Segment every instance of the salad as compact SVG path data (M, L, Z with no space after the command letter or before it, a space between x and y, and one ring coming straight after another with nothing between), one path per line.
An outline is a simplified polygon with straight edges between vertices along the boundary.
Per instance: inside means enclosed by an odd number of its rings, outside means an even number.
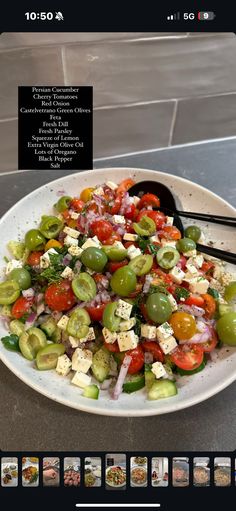
M106 483L112 486L120 486L125 484L126 480L126 474L124 469L118 466L114 466L112 467L107 469L106 474Z
M171 218L159 211L160 199L150 192L140 197L129 195L129 188L135 183L130 177L119 184L109 181L94 188L86 188L76 197L68 197L63 190L54 207L54 214L42 216L37 228L29 229L23 241L9 241L8 248L12 258L6 258L5 279L0 285L1 316L9 333L1 339L5 348L19 353L38 370L55 370L62 377L68 377L68 381L79 388L85 398L98 399L102 392L108 392L112 399L118 399L122 393L132 393L144 388L149 401L177 395L179 377L194 374L204 369L209 360L213 358L222 344L236 345L236 314L235 309L236 283L222 263L196 252L196 242L204 236L197 225L187 227L183 237Z

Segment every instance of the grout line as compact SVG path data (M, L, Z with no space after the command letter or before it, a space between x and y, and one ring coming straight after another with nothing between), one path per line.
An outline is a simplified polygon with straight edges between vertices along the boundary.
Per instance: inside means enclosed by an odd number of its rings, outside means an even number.
M178 106L178 101L179 100L175 101L174 106L172 119L170 129L168 144L168 146L171 146L172 144L173 135L176 121Z
M64 85L69 85L67 78L67 69L66 62L65 51L65 47L63 46L62 45L61 50L62 67L62 68L64 80Z
M102 161L117 159L125 157L141 155L142 154L146 154L169 150L185 148L192 146L205 145L210 143L225 142L236 140L236 136L229 137L225 137L213 139L209 139L193 142L182 144L178 144L167 147L163 147L133 152L110 156L95 158L93 160L94 163ZM0 177L3 177L7 175L23 173L37 171L35 168L30 170L15 170L4 172L0 172ZM56 173L57 169L43 169L42 172L50 170L52 173Z

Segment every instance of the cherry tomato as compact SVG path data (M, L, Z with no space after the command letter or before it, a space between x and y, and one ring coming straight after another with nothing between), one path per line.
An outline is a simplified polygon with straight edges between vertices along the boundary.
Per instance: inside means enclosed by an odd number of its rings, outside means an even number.
M171 318L170 318L169 322L174 332L174 336L179 340L181 340L190 339L196 332L196 322L192 315L181 311L172 314Z
M135 181L130 178L127 178L121 182L116 190L117 195L118 194L128 191L135 183Z
M95 213L104 214L105 210L105 205L103 204L98 205L95 201L91 201L86 207L86 212L91 211Z
M134 231L132 222L131 222L128 220L125 225L125 231L128 233L135 233L135 231Z
M214 263L213 263L210 261L204 261L201 267L201 271L208 274L212 274L215 267Z
M137 210L134 204L129 204L124 213L125 218L132 220L134 220L137 214Z
M107 350L111 352L116 353L120 352L117 340L115 343L112 344L108 343L107 344L104 340L104 346Z
M75 229L77 226L77 220L73 219L72 219L68 221L67 224L69 227Z
M147 311L145 303L142 302L140 305L140 309L143 316L145 320L148 324L154 324L150 319L147 313Z
M207 342L203 343L201 343L201 346L203 350L205 353L209 353L214 350L217 345L218 341L218 337L216 333L212 328L211 331L211 337Z
M124 354L131 356L131 362L128 371L129 374L134 374L140 371L142 368L144 364L144 354L141 345L138 345L135 349L131 350L129 350Z
M29 311L34 301L34 298L28 299L22 296L20 296L16 301L12 307L11 312L12 316L16 319L18 319L20 318Z
M191 306L193 306L192 305L203 308L204 304L204 300L201 296L192 294L187 299L186 297L185 304Z
M94 189L95 188L87 188L83 190L82 191L80 195L80 199L84 202L87 202L91 200L92 198L93 193Z
M96 305L98 306L94 307L89 306L85 307L91 319L91 321L98 321L98 322L102 320L103 313L107 303L106 304Z
M214 316L216 309L216 302L215 300L210 294L206 293L207 294L203 294L202 297L204 301L203 307L205 311L205 313L204 317L210 319Z
M160 238L170 239L174 240L178 240L181 239L181 233L177 227L173 226L165 226L164 228L163 226L162 232L161 232L158 234Z
M171 361L178 367L184 370L190 371L195 369L199 367L203 362L204 354L202 347L198 345L194 345L182 346L178 346L175 350L170 356Z
M164 355L159 345L154 341L146 341L142 342L142 347L144 351L149 352L153 355L154 360L157 361L164 362Z
M72 290L71 285L71 281L64 279L63 281L49 285L45 292L45 301L48 306L53 310L60 312L61 311L66 311L72 308L72 307L76 302L76 298Z
M68 222L71 218L71 216L68 210L67 209L62 212L61 213L61 214L66 222Z
M111 223L105 220L97 220L91 224L91 230L94 237L96 235L100 241L102 241L106 240L112 235L113 229Z
M155 267L152 271L153 276L152 274L154 280L152 282L153 285L160 285L164 283L165 284L171 285L173 282L172 277L170 274L166 273L159 268L155 269Z
M121 237L118 233L112 233L110 237L106 239L101 243L104 245L112 245L116 242L114 241L121 241L122 238Z
M137 222L139 222L143 216L147 216L153 220L155 222L157 229L158 230L163 228L166 221L166 219L165 215L161 212L160 211L142 210L138 215L136 219Z
M141 198L138 204L138 208L141 209L145 207L150 206L158 208L160 206L160 202L159 198L155 195L151 193L145 193Z
M38 266L40 263L40 258L43 254L45 252L41 251L34 251L36 252L31 252L27 259L27 264L29 264L31 266Z
M77 198L73 198L71 201L70 206L70 208L74 209L76 212L80 212L82 211L85 204L81 199Z
M122 260L124 261L117 262L113 262L113 261L108 262L107 269L108 267L108 272L113 273L118 269L128 264L130 262L126 259Z
M118 195L111 200L109 199L106 207L106 211L113 215L118 213L120 209L122 200L122 195Z
M126 249L133 245L134 246L137 248L138 246L138 244L134 242L130 241L128 241L124 243L123 244Z

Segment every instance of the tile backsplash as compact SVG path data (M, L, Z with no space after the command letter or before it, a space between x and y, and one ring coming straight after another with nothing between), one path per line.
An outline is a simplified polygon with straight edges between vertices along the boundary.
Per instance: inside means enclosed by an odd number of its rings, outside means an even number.
M230 33L209 33L205 34L177 33L3 33L0 37L0 138L1 172L17 169L17 85L94 85L94 158L100 158L202 140L232 136L236 136L236 61L235 57L236 43L235 35Z

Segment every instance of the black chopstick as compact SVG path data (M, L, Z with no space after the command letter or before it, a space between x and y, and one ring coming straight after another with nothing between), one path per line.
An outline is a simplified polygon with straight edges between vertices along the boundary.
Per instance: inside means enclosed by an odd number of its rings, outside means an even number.
M212 247L204 245L198 243L197 242L196 247L198 251L223 260L227 262L232 264L236 264L236 254L234 253L222 250Z
M234 227L236 227L236 217L230 217L218 215L213 215L201 213L191 212L180 211L176 210L175 213L180 216L190 218L196 219L200 220L219 224Z

